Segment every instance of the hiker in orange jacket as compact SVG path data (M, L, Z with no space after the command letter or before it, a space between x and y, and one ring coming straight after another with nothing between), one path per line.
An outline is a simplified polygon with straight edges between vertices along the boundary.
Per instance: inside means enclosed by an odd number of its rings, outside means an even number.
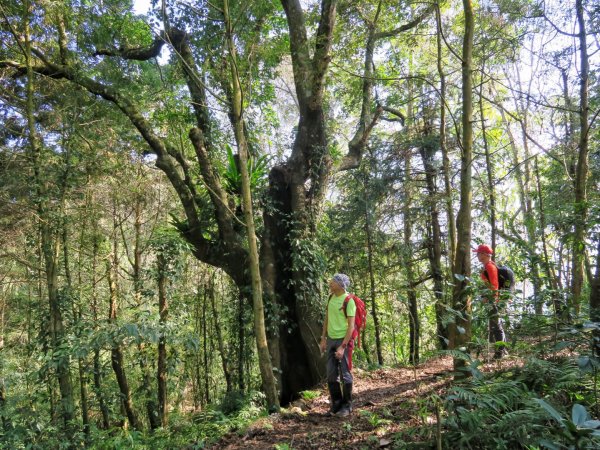
M489 342L494 343L495 347L494 358L499 359L507 354L506 347L502 343L506 342L506 338L503 327L503 322L499 315L499 309L498 305L499 299L499 289L498 268L492 259L493 251L489 246L482 244L472 251L477 254L478 261L482 263L483 267L481 274L481 278L492 292L492 299L482 299L488 304L489 312L488 320L489 326Z
M329 282L330 296L328 301L321 339L320 348L322 353L327 352L327 379L331 400L331 404L329 413L347 417L352 412L352 388L353 384L352 367L352 356L354 323L356 312L356 306L353 299L349 299L344 313L344 301L348 295L347 290L350 285L350 279L346 274L337 273ZM340 387L340 374L341 376L342 387Z

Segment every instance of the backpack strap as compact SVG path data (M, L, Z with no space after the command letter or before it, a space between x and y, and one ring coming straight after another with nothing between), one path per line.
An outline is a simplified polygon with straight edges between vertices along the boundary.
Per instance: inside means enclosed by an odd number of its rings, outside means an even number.
M352 294L349 293L345 298L341 309L342 309L343 312L345 317L347 318L347 306L349 302L350 299L353 299Z
M354 328L351 339L356 339L357 341L357 345L360 349L361 341L361 336L360 331L357 327L355 321ZM347 306L351 298L353 301L354 299L353 295L350 292L346 297L343 303L342 308L342 309L347 320L347 311L346 313ZM358 311L358 306L357 308L357 313ZM355 338L355 334L356 332L356 336ZM355 304L356 306L356 301ZM355 318L356 320L356 315Z

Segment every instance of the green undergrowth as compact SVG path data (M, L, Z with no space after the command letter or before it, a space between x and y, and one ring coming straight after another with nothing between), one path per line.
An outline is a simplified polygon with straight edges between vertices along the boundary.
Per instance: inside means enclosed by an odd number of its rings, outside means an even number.
M242 393L235 391L225 395L219 404L207 407L201 411L192 413L170 413L168 426L157 430L141 432L129 429L113 428L109 430L101 430L92 425L88 438L81 432L68 436L61 435L56 427L39 423L35 430L17 423L0 437L0 449L92 449L99 450L132 449L138 450L163 449L184 449L189 450L202 449L220 439L226 434L232 432L243 433L246 428L260 418L266 416L264 395L259 392Z
M600 423L598 415L598 394L597 389L599 362L586 356L557 358L548 360L532 357L526 360L523 366L486 375L474 376L467 381L455 385L441 398L434 395L428 399L428 408L441 416L441 427L431 426L412 427L394 436L393 448L437 448L439 442L443 448L478 449L600 449Z
M265 399L263 394L259 392L253 392L246 394L236 391L226 394L218 405L210 406L199 412L182 415L171 415L169 427L150 433L134 433L122 431L117 436L109 436L105 439L93 439L96 444L92 448L100 450L120 448L143 449L171 448L192 450L205 448L208 444L216 442L226 434L232 432L242 432L251 424L259 418L267 415L264 405Z

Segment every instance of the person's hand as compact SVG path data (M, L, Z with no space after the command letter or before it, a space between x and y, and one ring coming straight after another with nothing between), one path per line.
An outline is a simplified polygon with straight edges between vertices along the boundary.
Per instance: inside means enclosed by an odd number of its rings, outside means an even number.
M326 338L322 336L320 344L320 348L321 354L325 353L326 349Z
M341 346L336 350L335 357L339 360L343 359L345 348Z

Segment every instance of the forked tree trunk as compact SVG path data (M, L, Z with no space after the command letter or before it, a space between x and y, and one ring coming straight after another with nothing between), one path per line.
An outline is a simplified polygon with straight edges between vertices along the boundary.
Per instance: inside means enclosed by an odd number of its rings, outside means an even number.
M324 95L334 33L337 0L321 0L319 22L314 35L309 38L306 19L301 0L281 0L287 21L296 95L299 113L297 130L290 158L272 169L269 176L269 208L265 208L260 264L265 304L272 305L276 325L268 338L272 365L276 367L281 399L286 402L300 391L315 385L325 375L318 344L321 315L318 298L321 272L314 249L316 220L323 202L328 180L333 170L327 133ZM196 125L188 134L196 156L193 168L189 158L159 134L131 96L101 79L88 77L66 58L58 63L45 56L36 70L55 79L65 79L114 104L126 115L156 156L156 166L165 173L177 193L186 219L179 223L181 233L192 244L194 255L203 262L223 269L234 281L244 296L249 296L248 287L259 279L256 273L257 259L245 246L244 229L240 230L238 218L229 206L236 200L222 186L218 170L212 165L219 150L214 134L205 83L186 32L169 27L165 15L165 30L147 47L123 46L96 50L97 55L134 60L146 60L156 57L165 43L171 46L187 85ZM349 146L349 152L336 170L347 170L358 166L366 142L382 108L374 108L372 100L372 77L363 77L363 111L357 131ZM197 169L207 190L218 232L216 239L208 238L200 211L205 209L195 181ZM240 154L244 153L242 109L234 110L243 103L232 101L229 110ZM266 345L257 324L259 359L266 391L271 398ZM394 36L421 23L432 12L430 8L406 25L387 32L373 33L371 43ZM233 70L224 84L238 83L240 75ZM366 51L365 70L372 70L368 60L372 52ZM261 315L257 304L255 319ZM247 267L252 267L254 275L250 276ZM215 6L210 12L223 11ZM252 294L259 292L255 283Z

